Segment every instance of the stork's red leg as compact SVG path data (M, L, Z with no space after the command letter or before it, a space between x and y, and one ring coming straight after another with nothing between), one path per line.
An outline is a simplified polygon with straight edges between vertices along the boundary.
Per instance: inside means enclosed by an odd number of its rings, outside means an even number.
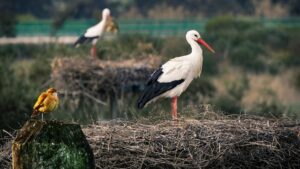
M171 101L172 113L172 120L177 120L177 98L179 97L176 96L174 97L173 97Z
M96 53L96 45L92 45L92 48L90 49L90 53L93 59L96 59L97 58Z

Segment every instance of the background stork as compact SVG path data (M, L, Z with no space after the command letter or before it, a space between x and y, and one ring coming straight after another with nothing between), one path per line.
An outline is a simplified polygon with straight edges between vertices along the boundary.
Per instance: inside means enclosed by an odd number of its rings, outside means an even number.
M77 47L81 44L88 43L92 42L92 46L90 50L90 55L94 58L96 58L96 44L99 38L101 38L103 35L104 31L117 32L118 30L116 23L112 22L112 19L110 15L110 10L107 8L105 8L102 12L102 20L97 24L91 27L82 35L78 38L74 44L75 47Z
M138 99L137 103L137 107L140 109L144 107L145 105L158 99L163 97L166 98L172 98L171 102L172 112L172 119L177 121L177 98L185 91L192 81L195 78L200 76L202 70L203 58L202 49L200 45L204 46L209 50L214 53L214 50L203 40L198 32L194 30L191 30L186 33L186 41L190 44L191 48L191 53L187 55L179 57L174 58L170 60L164 64L151 75L147 82L144 90Z

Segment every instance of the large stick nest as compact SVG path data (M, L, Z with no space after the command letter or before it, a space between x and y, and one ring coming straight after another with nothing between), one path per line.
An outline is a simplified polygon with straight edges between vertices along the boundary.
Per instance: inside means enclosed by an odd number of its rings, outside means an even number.
M95 59L71 58L56 58L52 63L52 79L54 80L55 86L61 90L72 92L84 92L88 91L91 93L105 94L109 92L131 92L135 90L139 90L144 84L149 75L157 68L160 63L159 57L150 56L146 58L138 60L133 59L129 60L117 61L107 61Z
M122 122L102 122L98 124L87 126L84 130L94 151L96 164L97 168L197 168L300 168L300 140L297 134L300 128L290 124L285 124L264 120L241 119L237 120L219 120L215 121L207 120L192 120L181 122L177 125L170 122L165 122L155 125L148 125L136 123Z
M110 121L86 126L83 126L83 130L93 150L95 156L96 168L193 168L296 168L300 168L300 139L299 135L300 127L299 123L289 122L282 122L273 120L248 118L237 118L239 119L215 120L191 120L181 121L177 123L167 121L156 124L143 124L139 123ZM0 148L0 168L10 168L11 156L11 140Z

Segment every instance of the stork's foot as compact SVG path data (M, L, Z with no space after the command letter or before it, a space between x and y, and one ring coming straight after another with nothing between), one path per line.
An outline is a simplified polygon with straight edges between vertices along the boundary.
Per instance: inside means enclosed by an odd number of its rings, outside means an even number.
M172 118L172 121L177 121L178 123L179 119L180 118Z
M172 112L172 121L179 121L179 118L177 116L177 112Z
M173 127L179 127L179 119L177 118L172 118L172 123Z
M172 121L178 121L177 112L172 112Z

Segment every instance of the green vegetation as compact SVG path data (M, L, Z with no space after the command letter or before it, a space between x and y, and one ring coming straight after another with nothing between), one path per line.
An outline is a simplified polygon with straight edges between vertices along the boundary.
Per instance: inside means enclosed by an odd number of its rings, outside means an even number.
M290 62L294 62L294 58L287 56L282 56L285 58L277 58L276 54L286 49L291 40L294 41L295 39L291 36L288 35L288 31L281 28L266 28L260 23L253 21L245 19L235 19L231 17L227 16L228 17L219 17L209 22L206 27L207 32L210 37L219 50L225 54L224 57L228 57L228 60L234 65L241 67L246 70L256 72L271 71L269 72L277 71L282 66L286 66ZM282 64L278 62L283 62L284 59L286 64ZM292 44L297 43L295 42L291 42ZM277 70L275 69L277 66Z
M290 102L298 102L300 89L299 57L300 31L286 28L269 28L248 18L235 18L227 16L212 19L208 23L203 38L217 50L216 56L211 54L204 48L204 65L201 78L195 80L184 94L180 98L179 105L182 110L189 106L197 110L201 104L212 104L217 110L221 110L226 114L239 114L243 113L274 117L293 117L300 118L298 109L290 109ZM1 117L0 128L16 128L30 117L33 104L39 93L53 84L50 80L51 69L50 64L54 57L88 57L89 45L74 49L67 45L48 44L32 45L19 44L21 45L0 45L0 107ZM133 58L141 58L151 54L161 55L164 61L170 58L188 53L190 49L186 43L184 37L156 38L144 35L121 35L111 40L101 41L98 45L98 56L102 59L119 60ZM161 104L152 104L140 112L135 109L136 94L131 94L117 101L121 118L137 119L146 117L159 118L169 118L169 100L163 100ZM98 105L91 102L80 103L80 108L75 110L69 106L71 100L75 103L74 99L61 101L60 112L69 112L65 114L54 113L51 118L65 119L77 121L94 121L100 118L106 118L110 108L107 106L100 110ZM280 85L275 87L263 80L256 82L254 77L263 77L268 76L270 80L279 78ZM263 90L269 91L273 94L263 93L258 85L263 86ZM297 94L286 91L294 87ZM188 116L190 112L181 112L180 116ZM300 103L292 103L297 107ZM285 72L295 72L290 75ZM289 81L283 82L289 76ZM286 95L282 96L282 90Z

